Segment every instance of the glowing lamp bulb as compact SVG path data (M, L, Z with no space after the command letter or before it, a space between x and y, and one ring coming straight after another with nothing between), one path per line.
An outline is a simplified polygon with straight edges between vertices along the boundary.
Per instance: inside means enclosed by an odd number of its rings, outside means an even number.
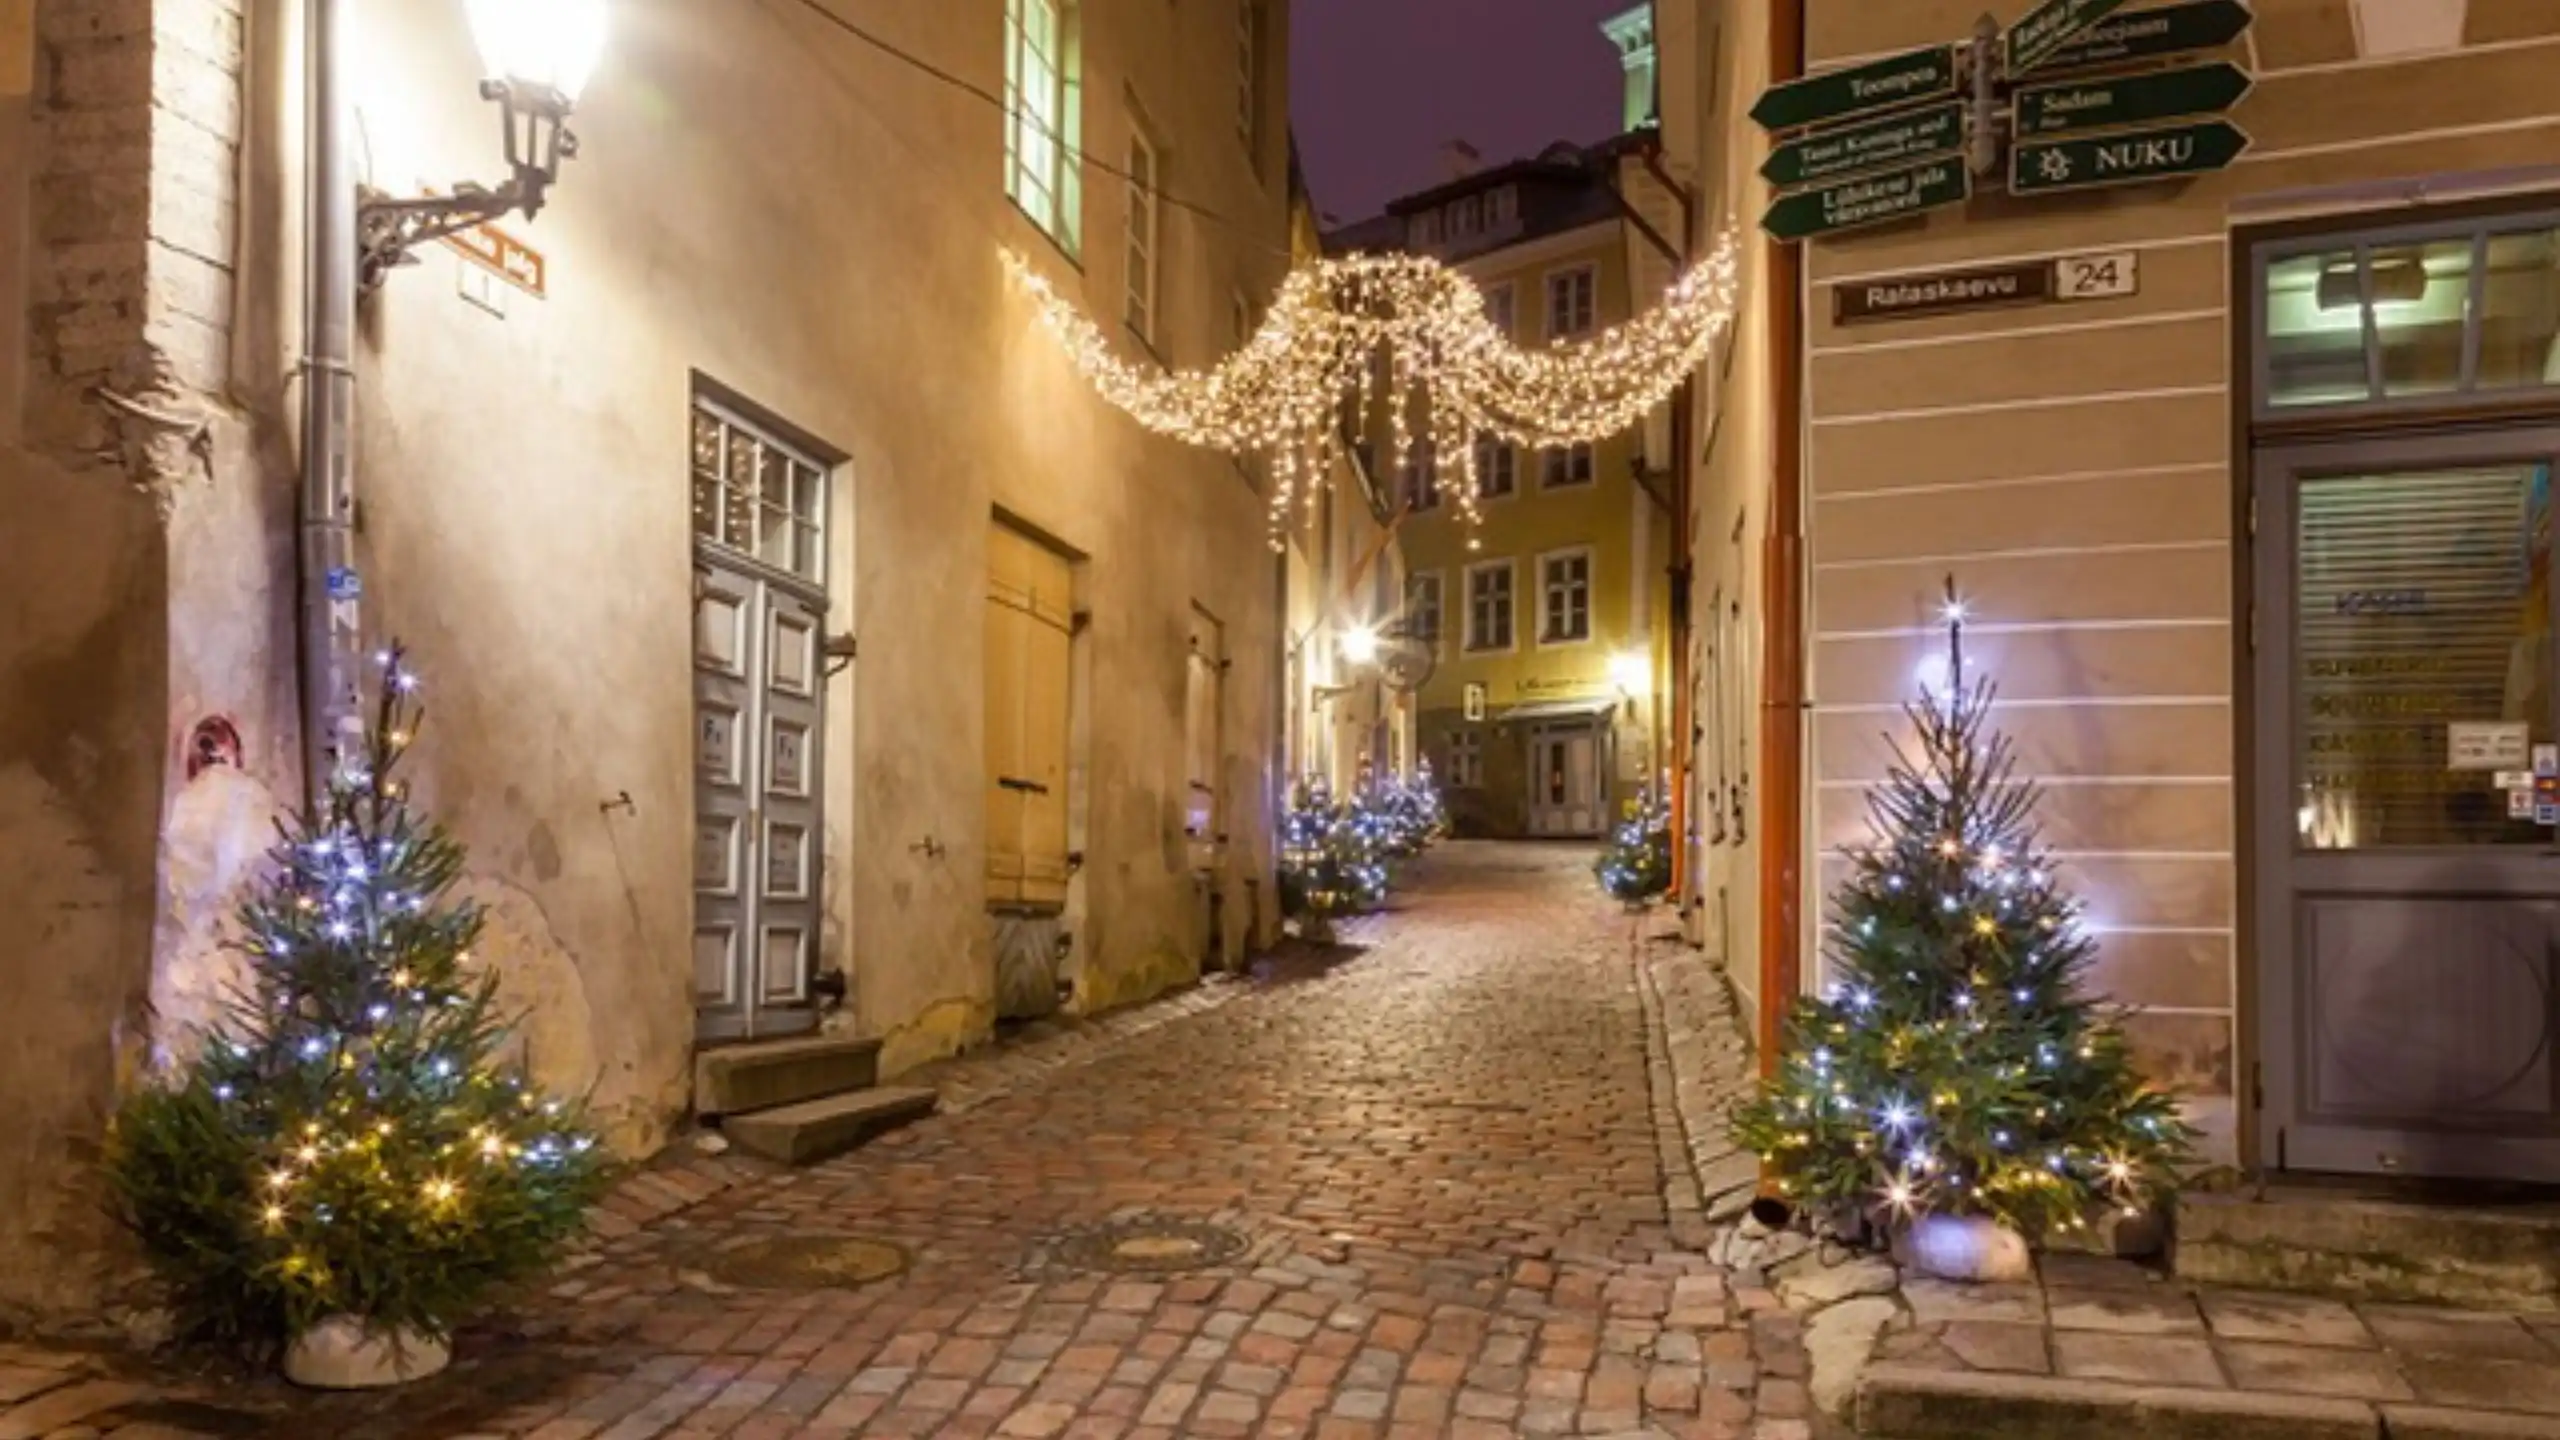
M488 78L517 88L551 92L565 103L574 103L600 57L607 34L606 0L467 0L468 19Z
M1353 665L1367 665L1375 663L1380 651L1380 637L1373 627L1362 625L1346 629L1340 639L1340 650L1344 659Z

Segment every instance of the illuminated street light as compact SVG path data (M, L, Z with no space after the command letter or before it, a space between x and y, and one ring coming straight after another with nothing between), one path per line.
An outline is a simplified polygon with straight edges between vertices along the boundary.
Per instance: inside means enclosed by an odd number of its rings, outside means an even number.
M1630 697L1649 695L1652 688L1652 667L1648 657L1638 652L1622 651L1611 656L1608 662L1608 677L1613 686L1622 693Z
M1345 629L1340 639L1340 650L1344 659L1354 665L1366 666L1376 662L1380 652L1380 637L1375 627L1359 625Z

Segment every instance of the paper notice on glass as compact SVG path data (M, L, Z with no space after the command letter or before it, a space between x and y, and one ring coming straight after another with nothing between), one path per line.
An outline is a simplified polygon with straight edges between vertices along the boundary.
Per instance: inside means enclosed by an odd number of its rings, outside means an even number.
M2535 814L2536 794L2529 789L2511 789L2507 791L2507 812L2510 819L2529 819Z
M2448 768L2455 771L2493 771L2524 766L2530 763L2532 749L2528 724L2521 722L2457 722L2448 724Z

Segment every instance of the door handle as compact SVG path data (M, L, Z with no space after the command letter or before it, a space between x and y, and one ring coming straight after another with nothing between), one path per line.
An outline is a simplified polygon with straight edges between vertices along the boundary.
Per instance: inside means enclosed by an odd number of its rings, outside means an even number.
M999 777L997 782L999 787L1010 791L1047 796L1050 792L1048 785L1015 777Z

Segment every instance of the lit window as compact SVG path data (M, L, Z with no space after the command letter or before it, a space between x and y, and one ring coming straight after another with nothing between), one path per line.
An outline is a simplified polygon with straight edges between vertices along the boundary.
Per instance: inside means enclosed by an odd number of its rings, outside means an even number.
M1072 255L1080 245L1080 82L1074 32L1074 12L1067 0L1006 0L1007 194L1021 210Z
M1125 319L1131 331L1148 342L1154 341L1157 316L1160 176L1156 149L1141 131L1132 126L1128 153L1127 284Z
M1546 281L1547 303L1547 334L1550 339L1574 337L1589 333L1596 325L1596 275L1591 267L1583 266L1550 274Z
M1514 644L1515 603L1513 567L1507 559L1473 567L1467 573L1468 605L1465 648L1472 652L1509 650Z
M1541 559L1540 644L1568 644L1589 640L1591 631L1591 556L1587 550L1550 555Z
M699 539L812 583L824 583L825 471L810 456L762 429L748 425L727 411L697 399L691 417L691 476L693 531Z
M1548 489L1567 488L1592 483L1596 474L1595 456L1591 444L1583 443L1564 449L1552 449L1544 452L1541 485Z
M1402 475L1402 486L1408 509L1418 512L1436 508L1441 501L1435 456L1428 442L1416 442L1408 451Z
M1405 637L1436 648L1441 633L1443 608L1441 578L1436 574L1413 576L1408 585L1402 633Z
M1517 492L1516 453L1513 447L1493 437L1479 437L1476 445L1475 462L1478 497L1487 500L1506 498Z

